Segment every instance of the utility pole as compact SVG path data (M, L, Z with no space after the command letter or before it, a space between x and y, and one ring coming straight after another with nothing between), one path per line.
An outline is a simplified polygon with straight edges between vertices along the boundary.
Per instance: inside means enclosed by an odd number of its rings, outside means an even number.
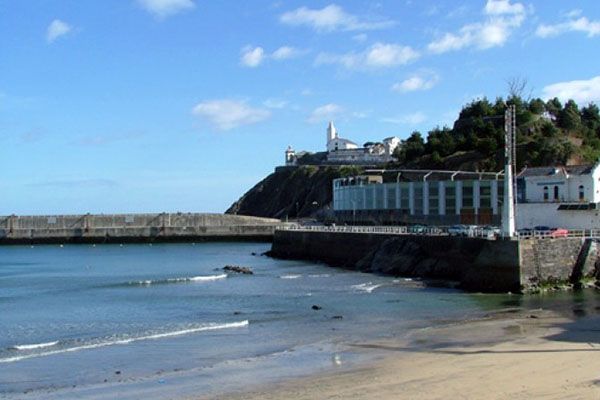
M509 105L505 113L505 159L504 194L504 203L502 219L502 229L505 236L510 237L515 237L515 202L516 186L513 180L513 173L516 168L516 114L514 105Z

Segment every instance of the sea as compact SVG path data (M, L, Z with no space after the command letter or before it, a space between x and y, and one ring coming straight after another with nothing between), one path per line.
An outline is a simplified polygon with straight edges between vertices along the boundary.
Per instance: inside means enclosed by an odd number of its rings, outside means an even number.
M365 361L366 354L347 345L352 343L409 336L416 331L446 324L481 318L497 310L539 308L553 301L579 303L586 300L575 295L552 298L535 296L470 294L455 289L431 286L415 279L375 275L331 267L321 263L276 259L263 255L271 246L265 243L187 243L183 244L64 245L0 246L0 397L9 399L118 398L122 399L185 398L202 395L217 395L249 386L354 367ZM225 265L250 267L254 274L241 274L223 271Z

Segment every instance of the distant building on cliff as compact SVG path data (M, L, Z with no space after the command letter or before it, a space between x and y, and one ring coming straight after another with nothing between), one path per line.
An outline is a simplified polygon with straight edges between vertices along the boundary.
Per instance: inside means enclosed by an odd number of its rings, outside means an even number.
M394 151L401 143L400 139L396 137L390 137L386 138L380 143L367 142L364 147L359 147L356 143L340 136L332 121L330 121L326 130L326 156L322 164L342 165L347 164L379 165L392 161L392 155ZM289 146L285 153L285 165L290 166L298 164L298 160L307 153L303 151L303 154L297 153Z

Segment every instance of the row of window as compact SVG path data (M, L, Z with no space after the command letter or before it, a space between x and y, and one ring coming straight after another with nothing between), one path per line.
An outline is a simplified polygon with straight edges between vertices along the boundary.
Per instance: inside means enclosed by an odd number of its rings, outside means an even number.
M553 188L553 200L555 201L559 201L560 199L559 194L560 196L559 186L555 185ZM543 197L544 201L549 201L549 187L544 185L543 190ZM584 200L584 187L585 186L581 185L578 188L578 192L579 200L582 201Z

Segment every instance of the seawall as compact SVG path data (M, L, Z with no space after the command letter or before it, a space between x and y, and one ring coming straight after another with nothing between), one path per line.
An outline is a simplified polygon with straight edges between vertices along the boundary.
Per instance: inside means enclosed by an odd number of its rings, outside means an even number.
M327 231L276 230L271 252L274 257L315 260L350 269L409 277L452 280L460 282L460 287L470 290L498 292L514 292L529 291L540 285L598 276L597 260L598 252L595 245L587 247L586 240L575 238L515 240L490 240L481 238L459 237L440 235L421 235ZM547 263L552 259L552 267Z
M27 216L8 216L0 217L0 244L67 243L117 243L150 242L205 241L211 240L228 241L226 240L272 241L275 227L282 223L275 219L219 214L185 213L161 213L157 214L104 214Z

